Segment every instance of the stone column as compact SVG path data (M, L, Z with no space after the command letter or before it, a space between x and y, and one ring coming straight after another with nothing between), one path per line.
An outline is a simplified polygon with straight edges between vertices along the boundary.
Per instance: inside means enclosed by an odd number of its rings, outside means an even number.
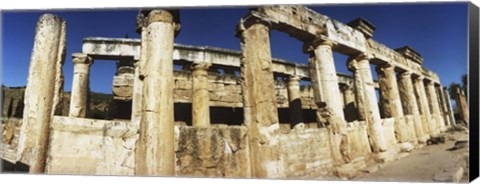
M279 131L278 109L277 108L276 96L272 66L272 61L270 47L269 26L271 24L252 17L241 21L237 28L237 36L241 41L241 48L242 52L240 74L241 72L241 81L242 95L244 106L244 122L248 129L250 152L250 163L252 176L256 178L282 178L284 173L272 168L281 168L279 157L277 135Z
M421 76L416 76L418 77L414 77L415 92L416 98L417 96L417 101L423 124L423 128L425 132L426 133L427 133L431 136L435 134L435 126L433 121L432 120L431 112L428 103L428 99L426 95L426 89L423 81L425 77Z
M356 108L355 99L355 93L354 93L351 85L347 84L343 85L340 85L340 90L342 91L344 103L344 109L345 119L347 122L351 122L357 120L358 118L358 113Z
M395 68L393 65L390 64L378 65L376 69L378 75L378 79L381 92L381 96L380 101L382 104L384 116L387 118L395 118L395 132L397 136L399 143L403 143L409 141L411 141L409 135L412 133L409 133L408 125L407 125L403 110L396 77Z
M61 102L54 100L60 98L59 92L62 81L62 74L61 68L64 62L65 46L66 22L61 18L51 14L44 14L39 19L36 26L35 39L30 63L26 90L24 100L23 122L21 127L17 152L17 161L29 166L29 173L44 173L47 156L50 125L53 118L55 107Z
M441 84L434 84L435 88L435 90L437 94L439 100L439 104L440 112L441 113L440 117L444 120L446 128L451 126L450 118L449 120L447 105L445 99L445 97Z
M454 116L453 108L451 102L451 98L448 90L446 89L443 90L445 96L445 100L447 108L447 113L449 118L452 125L455 125L456 123Z
M461 119L462 120L466 123L468 124L469 120L469 111L467 103L467 100L463 90L458 88L456 90L456 102L457 108L459 111Z
M194 127L210 127L210 110L209 112L210 104L208 86L209 81L208 80L208 69L211 64L205 62L203 63L198 63L193 65L192 68L193 69L192 76L193 80L192 81L192 123Z
M344 116L342 101L342 97L340 91L335 66L332 50L333 42L327 39L321 38L317 38L309 43L305 43L304 47L304 51L310 54L309 60L310 74L314 96L314 100L318 108L317 111L317 118L320 123L328 122L329 139L332 153L332 157L334 166L339 166L351 162L351 156L348 149L349 142L346 130L346 123Z
M428 98L429 106L430 109L432 114L432 118L434 122L435 130L445 131L445 124L443 120L443 118L441 118L441 114L439 106L437 94L433 83L431 80L427 80L426 83L426 89L428 92L426 93Z
M143 80L142 93L142 100L141 119L139 133L139 137L136 152L135 175L162 176L175 176L174 138L173 85L173 51L174 35L178 25L175 11L159 10L151 10L149 11L142 11L139 15L138 19L143 20L141 41L142 45L140 63L140 80Z
M69 117L85 118L88 107L87 100L88 96L89 84L89 75L90 67L93 62L92 58L91 58L85 54L81 53L73 53L72 56L72 60L74 64L74 73L72 83L71 97L70 104L69 113Z
M132 123L136 125L140 125L142 108L142 96L143 82L140 78L140 65L138 60L134 62L134 77L133 81L132 100L132 108L131 119ZM144 49L143 44L144 46L144 43L140 43L142 44L141 48L142 50Z
M292 127L300 123L304 123L303 120L303 116L301 100L300 93L300 77L296 76L290 76L288 79L288 88L289 108L289 118L291 126Z
M407 71L408 72L403 72L398 75L398 82L399 92L401 99L403 109L405 114L413 116L414 120L414 124L416 137L419 143L425 144L428 138L426 137L424 128L417 102L412 81L412 73Z
M368 56L361 54L360 55L351 57L349 59L348 68L354 73L354 77L355 87L359 87L356 90L358 99L357 104L359 110L359 114L362 113L361 117L365 118L368 128L368 133L370 137L370 143L375 153L385 152L387 150L387 146L385 138L379 109L376 96L374 83L371 70Z

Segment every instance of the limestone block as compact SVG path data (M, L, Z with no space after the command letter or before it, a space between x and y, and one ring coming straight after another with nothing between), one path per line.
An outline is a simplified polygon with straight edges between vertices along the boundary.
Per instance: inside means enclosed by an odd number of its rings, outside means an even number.
M138 138L137 130L139 128L127 121L112 121L88 119L75 118L55 116L53 120L50 145L47 162L46 173L53 174L82 174L105 175L134 175L134 170L135 143Z
M229 127L212 127L208 128L188 127L180 127L178 146L176 153L178 159L177 164L178 170L177 174L183 176L221 177L250 177L249 164L248 140L245 127L235 126L231 126Z
M299 129L285 134L281 134L278 138L280 142L280 150L282 159L286 174L285 178L321 178L333 174L332 165L332 159L330 156L330 149L328 139L328 133L327 129L323 128L321 129Z

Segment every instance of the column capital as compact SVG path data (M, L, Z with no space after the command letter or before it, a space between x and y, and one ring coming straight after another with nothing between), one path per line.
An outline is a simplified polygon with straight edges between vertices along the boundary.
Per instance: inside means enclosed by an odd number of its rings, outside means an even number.
M399 75L398 75L400 79L411 78L412 76L412 72L408 71L404 71L404 72L399 73Z
M301 79L301 77L297 75L292 75L288 77L289 82L290 81L294 81L299 82Z
M202 70L207 71L211 65L211 63L205 62L201 62L197 63L193 63L191 66L191 69L194 71Z
M303 52L306 53L310 53L314 51L318 46L327 46L331 48L334 44L334 42L328 38L322 35L323 36L316 37L315 39L308 41L304 42L303 47Z
M93 59L89 56L87 54L81 53L73 53L72 56L72 63L73 61L74 65L81 64L85 64L89 65L93 64Z
M412 78L416 81L422 81L426 78L425 77L421 75L418 75Z
M175 28L175 34L177 34L180 30L179 12L180 11L176 10L150 9L144 9L139 12L139 13L136 18L136 26L137 32L139 32L145 27L152 23L157 22L163 22L167 23L174 24Z
M347 65L348 70L353 72L357 70L364 67L361 66L364 65L366 63L370 64L369 63L368 61L372 58L370 56L364 53L359 53L361 54L353 55L348 58ZM368 62L365 62L366 61Z
M238 37L240 37L242 33L253 25L257 24L261 24L265 26L266 28L270 29L271 25L272 25L269 21L261 19L257 17L251 16L246 16L248 17L241 18L241 19L236 28L236 32L235 36Z
M380 65L378 65L376 66L376 70L377 72L384 71L394 71L395 67L393 64L389 63L384 63Z

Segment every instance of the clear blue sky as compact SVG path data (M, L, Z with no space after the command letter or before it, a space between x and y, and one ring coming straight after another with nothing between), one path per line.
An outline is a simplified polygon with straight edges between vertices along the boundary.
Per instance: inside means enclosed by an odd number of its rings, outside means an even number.
M453 82L461 83L460 76L467 73L467 3L459 3L402 4L338 5L315 5L309 7L320 13L346 23L358 17L364 17L375 25L376 29L373 38L391 48L396 48L408 45L416 49L424 57L424 66L439 74L442 84L447 85ZM97 9L85 11L40 11L18 12L3 12L2 17L2 82L7 86L22 86L26 84L29 63L33 45L35 24L39 16L44 13L54 13L67 20L67 54L65 64L63 68L65 77L65 91L70 91L73 72L71 54L75 52L81 52L82 39L86 37L123 37L127 33L132 38L140 38L135 31L135 20L138 10L101 10ZM181 32L174 42L184 44L202 46L206 45L231 49L240 50L239 38L234 37L235 27L241 17L247 14L248 10L244 7L231 8L220 8L198 8L180 9ZM308 56L301 51L302 43L284 33L271 31L271 45L273 57L280 58L306 64ZM96 61L91 70L91 89L98 92L111 93L112 80L115 72L115 61ZM335 53L336 66L338 72L350 74L346 68L346 57Z

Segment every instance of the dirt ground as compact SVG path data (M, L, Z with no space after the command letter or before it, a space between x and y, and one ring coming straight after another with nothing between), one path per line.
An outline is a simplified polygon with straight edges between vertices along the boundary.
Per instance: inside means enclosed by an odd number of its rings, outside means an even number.
M459 140L468 140L468 132L451 132L446 135L445 143L435 144L430 145L411 151L409 155L398 160L383 165L378 171L371 173L362 173L353 178L354 181L386 181L421 182L436 182L434 179L436 174L441 173L447 173L452 170L457 170L463 163L464 173L462 179L458 182L467 183L468 181L468 166L465 164L468 156L468 145L462 148L454 150L448 150L454 146L456 141Z

